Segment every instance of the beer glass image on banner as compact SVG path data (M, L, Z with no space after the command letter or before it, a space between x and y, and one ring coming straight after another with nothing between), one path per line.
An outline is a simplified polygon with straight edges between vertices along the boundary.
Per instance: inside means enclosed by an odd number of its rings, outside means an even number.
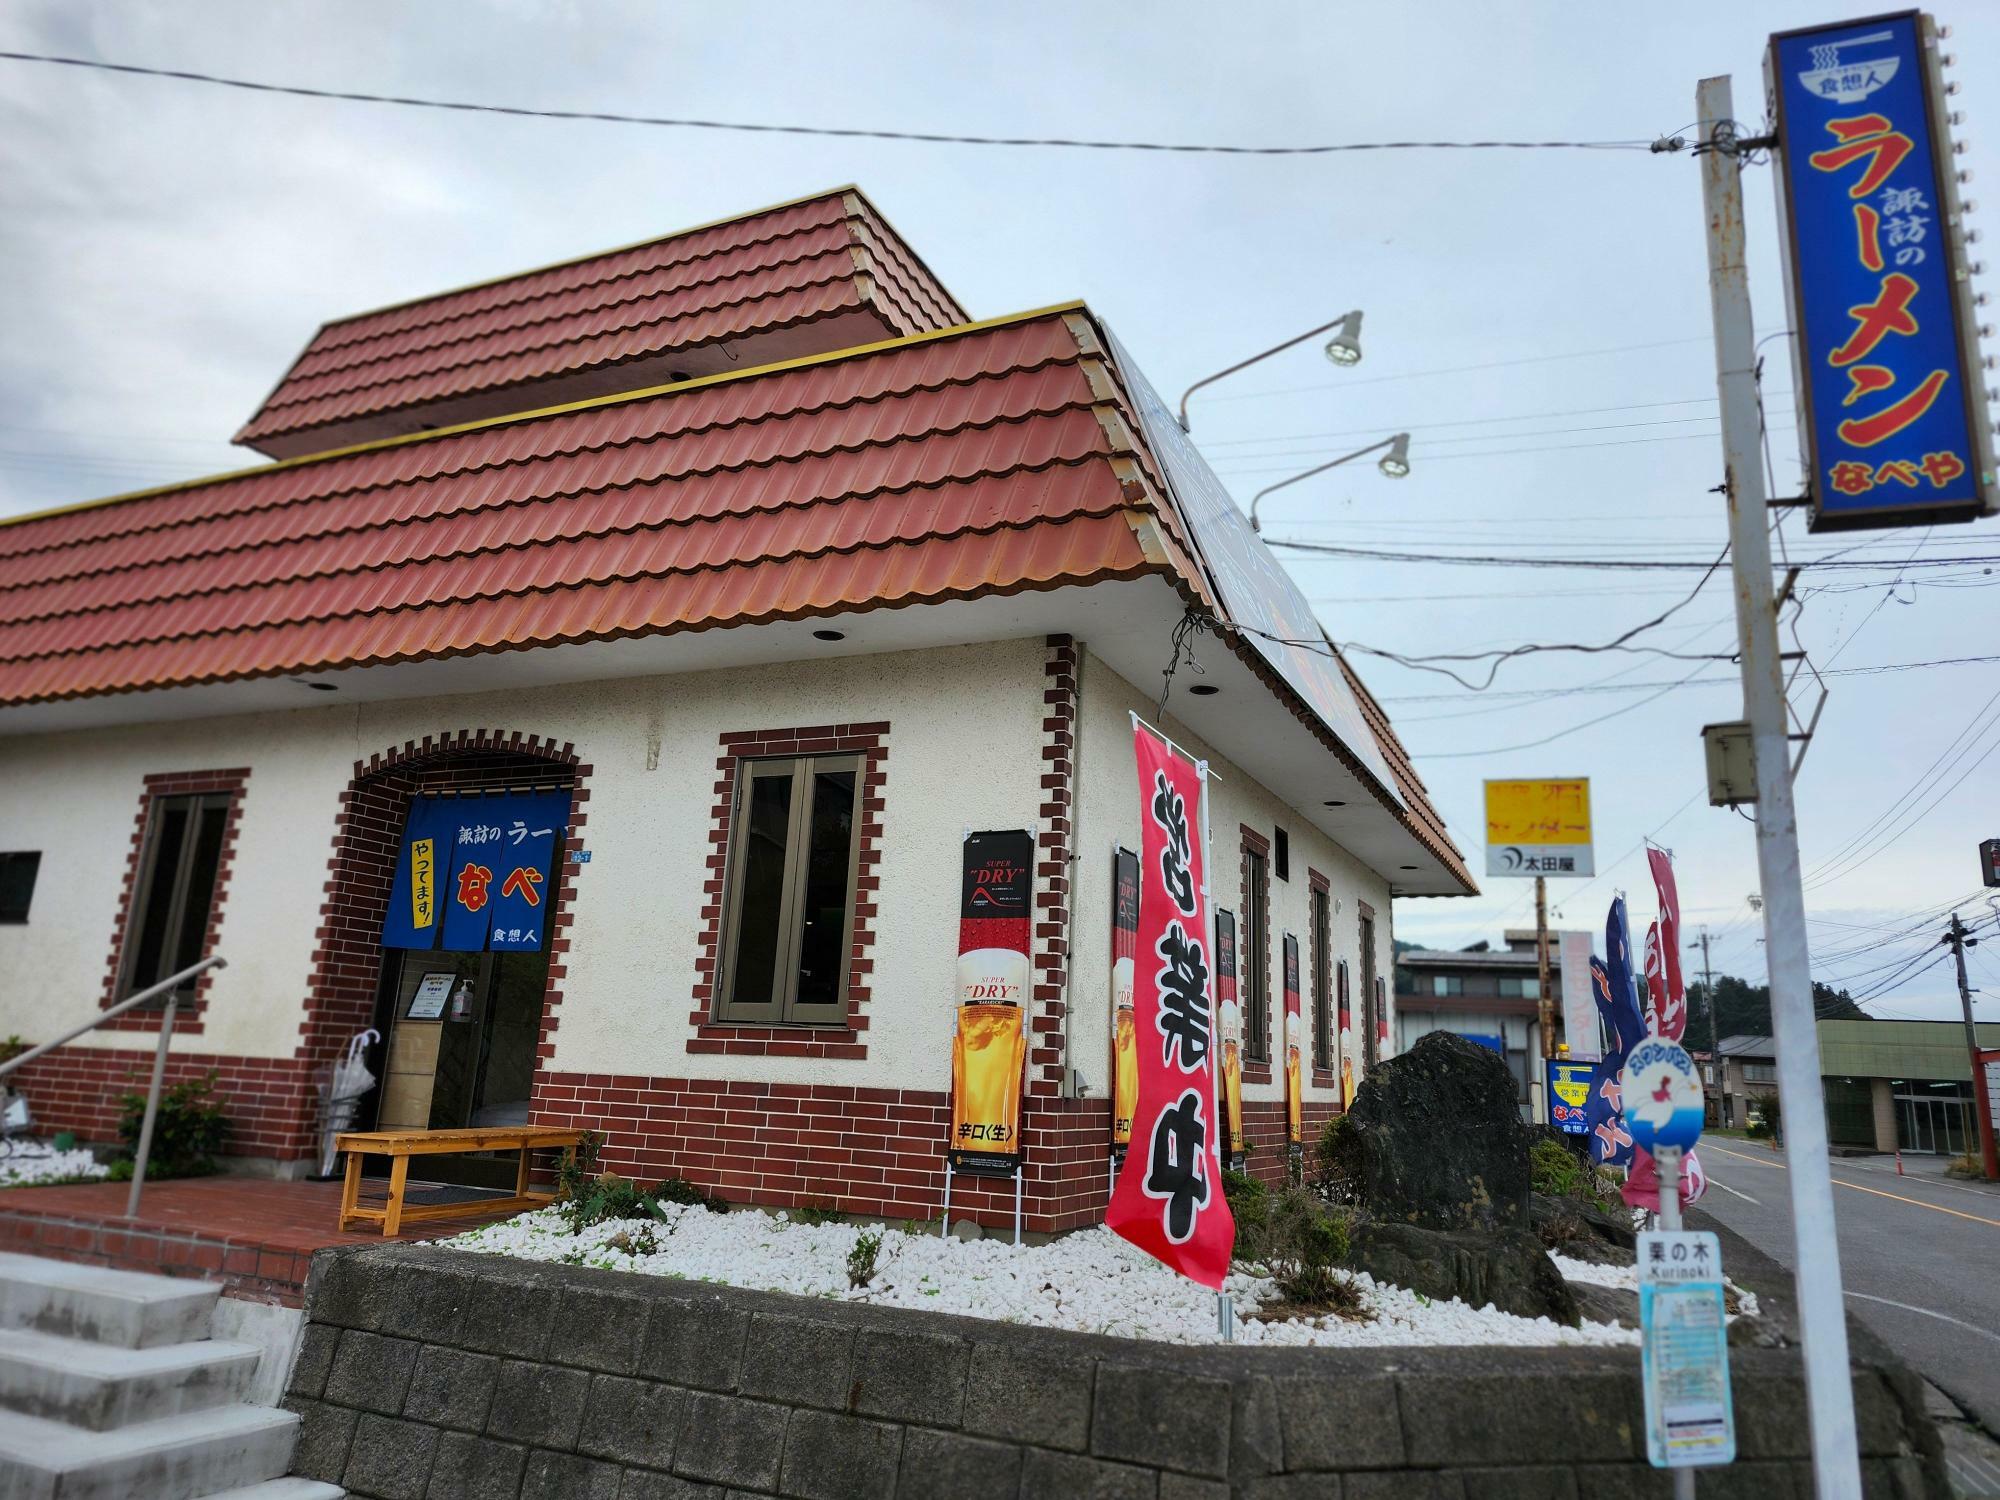
M1116 1150L1128 1147L1138 1091L1138 1069L1133 1005L1134 965L1138 920L1140 869L1136 852L1114 847L1112 868L1114 873L1111 984L1113 1101L1112 1144Z
M1303 1145L1303 1055L1302 1014L1299 943L1295 935L1287 933L1283 936L1285 1080L1288 1142L1293 1145Z
M1005 1175L1017 1169L1020 1161L1019 1113L1026 1045L1024 1007L1029 992L1033 835L1024 829L974 833L964 841L958 964L959 1003L954 1026L952 1062L953 1108L949 1155L956 1170Z

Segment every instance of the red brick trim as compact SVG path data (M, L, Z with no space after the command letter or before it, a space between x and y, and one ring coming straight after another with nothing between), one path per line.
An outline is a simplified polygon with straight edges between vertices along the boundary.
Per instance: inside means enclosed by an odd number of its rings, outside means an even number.
M1289 1151L1287 1109L1284 1100L1246 1100L1243 1107L1244 1133L1249 1146L1248 1174L1270 1186L1282 1186L1286 1180ZM1334 1100L1308 1098L1304 1100L1302 1112L1304 1166L1309 1179L1314 1173L1318 1141L1327 1123L1341 1112Z
M689 1054L865 1059L868 1016L879 891L888 722L879 722L738 731L721 734L702 907L689 1023L694 1033L685 1043ZM715 1008L727 866L738 767L747 759L817 754L859 754L862 758L856 887L845 1026L745 1024L716 1019Z
M579 867L572 855L582 847L592 767L579 761L571 742L479 727L412 740L353 764L353 779L338 797L327 879L295 1059L304 1065L298 1109L299 1130L288 1155L312 1155L313 1084L355 1033L373 1023L381 961L380 934L394 872L398 841L410 797L417 791L529 783L570 790L570 828L558 856L551 905L550 959L537 1057L544 1062L553 1054Z
M249 768L153 774L143 778L124 880L121 888L99 1008L108 1008L122 998L118 992L132 907L154 802L168 796L225 793L230 797L203 947L205 956L216 951L235 850L244 790L251 773ZM176 1029L187 1034L200 1034L204 1028L202 1020L215 971L209 970L197 979L193 1001L176 1014ZM158 1032L162 1013L149 1006L101 1024L100 1030Z
M1239 863L1241 898L1238 920L1239 983L1247 989L1249 942L1249 914L1252 909L1250 855L1253 851L1264 858L1264 878L1260 895L1266 924L1262 939L1265 962L1264 1005L1257 1036L1247 1035L1253 1019L1246 1013L1246 1043L1243 1076L1245 1083L1269 1083L1272 1077L1272 1011L1282 1003L1282 994L1274 985L1277 958L1272 938L1270 900L1270 840L1248 825L1240 825ZM1262 1056L1254 1058L1249 1055L1251 1045L1257 1046Z
M237 1156L288 1157L294 1155L300 1131L310 1127L310 1107L303 1101L316 1098L315 1080L299 1060L171 1051L164 1078L167 1086L215 1074L214 1090L231 1125L226 1153ZM112 1142L118 1140L119 1095L144 1091L155 1052L150 1044L133 1048L64 1047L20 1069L18 1086L30 1096L38 1127L72 1131L87 1142Z
M1071 635L1047 636L1045 650L1039 818L1033 1000L1029 1060L1029 1093L1054 1097L1062 1092L1066 1079L1066 1031L1073 801L1079 652Z
M601 1130L606 1137L600 1160L604 1167L646 1182L677 1175L720 1193L732 1203L780 1207L832 1205L841 1212L890 1219L934 1220L941 1210L950 1101L947 1091L547 1071L537 1074L532 1116L535 1124ZM1106 1149L1110 1101L1030 1095L1023 1104L1024 1224L1031 1231L1054 1232L1101 1223L1107 1199ZM1013 1182L959 1175L953 1179L952 1216L996 1227L1013 1223Z

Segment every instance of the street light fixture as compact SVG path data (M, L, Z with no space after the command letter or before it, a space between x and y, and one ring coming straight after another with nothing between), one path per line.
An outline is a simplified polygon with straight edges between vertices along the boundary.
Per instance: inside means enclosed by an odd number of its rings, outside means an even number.
M1359 338L1363 315L1360 310L1352 310L1333 320L1245 359L1191 385L1181 399L1177 418L1184 433L1189 430L1187 400L1196 390L1324 333L1334 330L1334 335L1324 347L1325 356L1337 366L1350 367L1360 362L1362 354Z
M1410 434L1399 433L1266 487L1254 496L1248 513L1253 531L1262 532L1257 509L1262 499L1276 491L1382 449L1388 449L1376 467L1387 477L1400 479L1410 473L1409 450Z

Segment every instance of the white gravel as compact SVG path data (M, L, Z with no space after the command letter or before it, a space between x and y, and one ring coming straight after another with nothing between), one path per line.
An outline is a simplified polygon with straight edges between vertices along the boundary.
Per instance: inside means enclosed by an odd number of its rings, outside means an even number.
M1100 1228L1074 1232L1047 1244L1017 1247L993 1238L973 1242L844 1223L808 1225L749 1209L721 1214L669 1205L652 1229L658 1252L637 1257L605 1243L621 1232L637 1236L644 1221L610 1221L573 1236L556 1210L539 1210L441 1242L451 1248L542 1261L561 1261L817 1297L910 1307L1078 1331L1188 1344L1219 1342L1214 1296ZM1441 1302L1356 1274L1372 1322L1332 1317L1270 1321L1245 1316L1279 1295L1273 1282L1242 1267L1224 1285L1237 1311L1237 1342L1267 1345L1635 1345L1637 1333L1602 1323L1573 1328L1453 1301ZM884 1235L875 1275L863 1289L849 1287L846 1258L864 1229Z
M108 1169L97 1162L93 1154L87 1148L61 1151L31 1143L10 1145L0 1157L0 1188L30 1186L54 1180L84 1178L100 1180L108 1176Z

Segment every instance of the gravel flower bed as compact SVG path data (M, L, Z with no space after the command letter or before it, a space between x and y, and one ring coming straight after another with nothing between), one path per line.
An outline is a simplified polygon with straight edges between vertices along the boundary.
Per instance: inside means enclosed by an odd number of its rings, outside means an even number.
M90 1150L82 1148L62 1151L34 1143L21 1143L8 1147L0 1156L0 1188L61 1184L102 1180L109 1176L108 1168L98 1163Z
M538 1210L440 1242L449 1248L540 1261L556 1261L819 1297L916 1308L1077 1331L1187 1344L1219 1342L1214 1297L1101 1228L1079 1231L1043 1245L1014 1246L998 1239L973 1241L842 1223L806 1224L748 1209L721 1214L669 1204L658 1222L611 1220L574 1235L555 1209ZM1243 1344L1354 1346L1409 1345L1635 1345L1638 1334L1606 1323L1576 1328L1432 1299L1355 1274L1367 1320L1339 1317L1259 1319L1257 1309L1279 1300L1275 1283L1242 1265L1223 1287L1237 1311L1236 1340ZM849 1286L848 1256L864 1231L884 1234L874 1274L863 1288Z

